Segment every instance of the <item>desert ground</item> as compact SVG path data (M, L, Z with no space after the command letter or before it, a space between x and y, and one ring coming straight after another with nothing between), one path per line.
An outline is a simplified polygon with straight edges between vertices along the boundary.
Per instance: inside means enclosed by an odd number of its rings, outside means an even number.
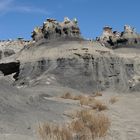
M10 77L0 78L0 104L1 102L0 111L0 139L3 140L19 140L17 139L24 140L39 140L40 138L37 129L40 123L45 122L66 122L70 119L67 113L71 111L80 109L81 107L80 103L77 101L61 99L60 96L67 92L76 95L81 95L86 94L70 88L65 87L49 86L38 86L30 88L20 88L20 89L11 86L9 81ZM109 118L111 122L111 127L110 127L106 136L106 137L102 139L113 140L140 140L140 120L139 122L140 115L139 111L140 101L140 93L119 93L112 91L101 92L103 95L96 98L102 101L108 106L107 110L103 111ZM110 101L111 98L117 98L116 102L112 104Z

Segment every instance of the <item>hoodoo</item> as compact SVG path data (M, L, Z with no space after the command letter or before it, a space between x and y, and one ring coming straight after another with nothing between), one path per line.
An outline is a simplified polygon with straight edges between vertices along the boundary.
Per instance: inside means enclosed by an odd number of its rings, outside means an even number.
M72 20L71 20L67 17L65 17L63 22L58 22L57 20L53 19L47 19L43 24L43 26L39 27L37 27L33 30L32 35L33 40L37 42L38 41L42 39L53 40L51 39L62 38L68 37L72 38L75 37L79 38L81 37L80 34L80 30L78 26L78 22L76 18Z
M128 47L135 48L140 48L139 45L140 47L140 34L138 34L135 30L135 28L134 28L129 25L125 25L124 27L124 31L120 32L116 31L112 31L112 28L108 26L106 26L103 28L103 32L101 36L99 37L97 37L97 41L101 42L102 43L107 47L112 48L114 49L122 47L121 48L127 47L130 48Z

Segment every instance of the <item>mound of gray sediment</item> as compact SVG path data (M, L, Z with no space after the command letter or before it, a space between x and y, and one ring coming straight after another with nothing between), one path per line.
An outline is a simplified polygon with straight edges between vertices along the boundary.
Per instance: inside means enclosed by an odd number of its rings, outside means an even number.
M13 80L11 77L7 77L0 78L0 134L0 139L5 140L16 140L18 137L24 140L27 136L27 140L33 140L37 139L37 126L38 128L40 122L52 121L62 122L68 118L64 115L65 111L78 108L80 106L76 103L70 102L68 103L62 102L56 99L53 99L53 96L57 96L59 97L63 94L67 92L67 91L72 92L79 94L79 92L72 89L60 87L52 86L47 87L42 86L38 86L30 88L26 88L20 89L12 86Z
M0 71L5 75L15 73L14 77L16 81L14 83L15 85L23 87L26 86L32 87L38 85L49 85L67 87L86 92L91 92L108 89L122 91L139 91L139 83L140 85L139 75L140 65L138 53L134 53L136 49L133 48L134 52L128 55L127 57L126 53L120 52L115 50L108 49L105 45L98 41L88 41L81 37L80 30L78 26L78 22L76 19L72 20L65 18L63 22L59 22L53 19L47 19L47 21L43 23L43 26L34 28L32 35L34 41L28 45L12 56L8 55L13 52L5 53L8 57L1 60L0 67ZM122 38L127 37L132 38L129 36L136 36L134 29L129 26L125 26L124 31L122 34L116 32L112 32L112 28L106 27L105 26L103 34L100 38L100 40L104 41L104 39L110 39L110 36L118 38ZM131 40L128 44L131 45ZM126 52L131 49L128 49Z

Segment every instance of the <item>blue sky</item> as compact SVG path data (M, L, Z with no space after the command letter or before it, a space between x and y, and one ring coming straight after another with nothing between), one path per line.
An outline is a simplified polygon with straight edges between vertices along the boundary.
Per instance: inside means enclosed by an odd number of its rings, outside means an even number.
M114 30L122 31L125 24L128 24L136 28L136 32L140 32L140 0L0 0L0 39L10 39L8 38L14 39L18 37L24 37L25 39L29 39L32 31L35 26L40 26L44 22L46 18L54 18L58 20L62 21L65 16L72 18L76 17L78 19L81 30L83 36L87 38L94 38L100 35L102 31L102 27L106 25L112 26Z

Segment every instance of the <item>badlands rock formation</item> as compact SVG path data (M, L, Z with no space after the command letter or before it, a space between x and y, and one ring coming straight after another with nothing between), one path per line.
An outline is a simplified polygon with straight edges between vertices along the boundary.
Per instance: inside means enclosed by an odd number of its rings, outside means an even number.
M14 56L20 52L25 46L30 45L32 41L28 41L21 39L23 38L19 38L16 40L4 40L0 41L0 75L9 75L13 73L18 73L19 69L18 71L19 67L19 62L15 61L17 62L15 62ZM16 78L17 74L15 74L14 78Z
M135 91L140 92L140 59L139 52L140 54L139 35L126 25L124 33L112 32L111 27L105 27L103 35L96 41L90 41L81 37L80 30L76 19L72 20L65 18L63 22L59 22L53 19L48 19L41 27L35 28L32 34L33 40L28 42L19 40L10 42L1 42L0 50L2 50L0 62L0 140L37 140L36 128L40 122L46 122L46 120L50 122L63 122L69 120L69 116L66 116L66 112L70 110L77 110L81 109L80 102L68 100L65 101L59 98L62 94L69 92L78 95L92 93L98 91L107 91L105 95L110 96L110 92L113 97L116 92L125 93ZM113 120L112 127L110 130L110 138L106 139L109 140L140 139L139 130L140 130L139 119L139 95L131 94L127 98L123 94L123 98L119 98L119 102L114 106L109 107L109 115ZM10 49L7 54L4 49ZM119 49L110 49L109 47L114 48L114 47ZM124 129L123 126L127 126Z
M139 83L140 85L139 77L140 63L138 55L131 55L127 57L124 55L116 53L111 50L107 48L98 41L93 41L93 42L82 39L80 34L80 30L77 24L77 20L71 21L65 17L64 22L60 23L53 19L49 19L44 23L41 29L40 27L38 32L33 31L33 38L36 42L32 47L28 47L23 50L16 58L20 63L20 67L18 79L16 82L17 85L23 86L25 85L30 86L38 84L58 85L65 86L82 91L93 91L110 89L122 91L128 91L139 90ZM110 39L111 35L116 37L116 40L121 40L122 44L125 39L125 35L135 35L134 30L130 27L126 26L124 31L122 35L118 33L112 33L111 28L107 27L104 28L104 33L100 40ZM136 40L133 42L130 37L129 42L133 44ZM51 76L55 77L53 80L49 79ZM58 33L56 29L60 29ZM57 40L52 40L55 38Z
M31 41L29 41L24 40L20 38L16 40L8 40L4 41L6 40L0 41L0 60L4 58L8 57L15 54L20 51L20 50L24 48L24 46L28 45L30 42Z
M116 90L125 90L123 91L132 90L139 90L139 77L140 65L139 56L134 55L128 57L128 56L117 54L96 42L83 41L83 40L78 41L72 40L74 41L63 41L62 40L52 43L44 44L23 50L20 55L16 58L20 63L20 71L18 79L17 84L22 85L27 85L29 86L40 83L53 85L58 84L62 86L66 86L83 91L89 91L104 90L110 88ZM53 80L47 80L51 75L56 78Z
M124 31L120 33L121 32L116 31L112 31L112 28L108 26L106 26L103 28L103 32L101 36L98 38L96 39L100 42L104 44L106 45L104 46L115 49L116 48L121 48L123 47L130 48L128 47L133 48L139 48L140 44L140 34L136 33L135 28L132 27L128 25L125 25L124 27Z
M5 75L16 73L14 77L16 78L15 84L19 86L31 86L39 84L56 85L66 86L75 89L82 91L93 91L110 89L122 91L127 91L140 90L139 86L140 82L139 78L140 76L140 60L138 55L132 55L126 56L122 54L117 53L107 48L102 44L98 41L88 41L83 39L80 34L80 30L77 24L77 20L76 19L72 21L65 17L64 22L58 22L53 19L47 19L47 22L44 22L43 27L38 28L34 30L32 35L34 42L26 47L21 51L17 54L12 57L14 61L9 61L5 64L0 64L1 68L0 69ZM136 37L134 41L132 38L126 41L125 36L131 35L131 37L136 34L131 27L125 26L125 30L122 35L116 32L112 33L112 29L105 26L103 35L99 39L105 41L109 44L110 39L115 36L116 41L121 40L122 44L127 42L130 45L139 41ZM55 78L50 79L51 75Z
M39 27L37 27L33 30L32 35L33 40L38 41L42 39L52 40L53 39L55 40L57 38L68 37L72 37L76 38L77 36L79 39L80 35L80 30L77 24L78 24L78 22L76 18L71 21L68 17L65 17L63 22L58 22L57 20L53 19L47 19L43 24L43 26Z

